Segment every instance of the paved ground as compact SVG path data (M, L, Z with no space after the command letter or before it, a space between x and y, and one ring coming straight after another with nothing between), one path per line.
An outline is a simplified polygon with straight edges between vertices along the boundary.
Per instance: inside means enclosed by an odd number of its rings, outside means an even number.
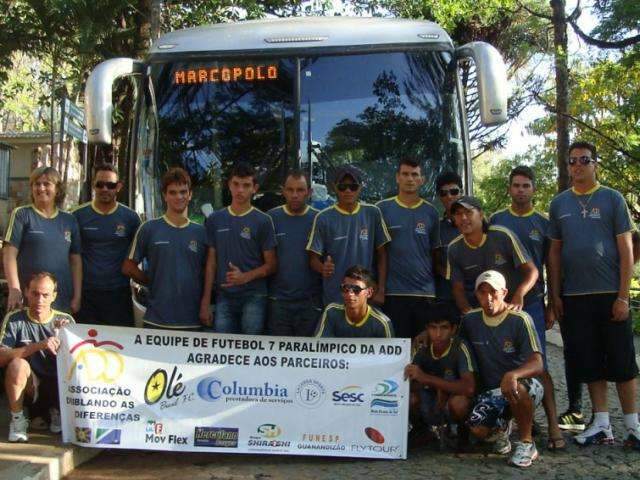
M295 479L342 479L385 478L413 479L437 478L441 479L480 478L484 480L525 479L636 479L640 478L640 452L627 451L621 445L623 429L621 413L614 388L609 393L614 433L619 435L614 446L579 448L571 443L564 453L553 453L545 451L546 437L544 431L537 441L542 456L529 470L520 470L507 466L505 458L484 453L460 454L439 451L434 447L410 447L407 461L388 461L354 460L308 457L152 452L114 450L105 452L98 457L76 469L67 479L72 480L102 480L117 478L136 480L156 480L186 478L193 480ZM562 350L557 346L548 344L551 371L556 381L556 392L565 392L562 370ZM564 411L567 402L563 394L558 394L559 411ZM539 409L537 419L541 426L545 424L543 411ZM591 410L585 391L585 413Z

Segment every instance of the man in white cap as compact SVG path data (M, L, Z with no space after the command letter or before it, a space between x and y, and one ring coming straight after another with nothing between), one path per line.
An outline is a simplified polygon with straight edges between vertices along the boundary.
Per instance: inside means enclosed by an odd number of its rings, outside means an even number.
M506 454L511 451L510 435L511 419L515 419L520 437L510 461L514 466L527 467L539 456L532 438L532 427L535 408L541 401L545 390L535 377L543 373L543 364L540 343L531 318L526 312L510 310L505 301L507 291L505 277L496 270L488 270L479 275L475 283L475 295L481 307L468 312L462 320L461 335L471 344L478 362L481 393L478 397L468 421L471 432L479 438L493 440L495 453Z

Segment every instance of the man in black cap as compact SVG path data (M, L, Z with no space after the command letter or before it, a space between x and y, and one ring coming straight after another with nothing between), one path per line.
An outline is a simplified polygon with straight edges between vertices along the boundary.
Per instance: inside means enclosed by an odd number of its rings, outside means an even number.
M350 165L345 165L336 171L334 187L338 200L336 204L320 212L315 219L306 249L309 253L311 268L323 276L323 302L325 306L331 303L341 303L342 299L340 284L348 268L353 265L360 265L371 271L377 271L377 280L378 288L372 300L383 304L387 271L387 256L385 244L390 241L390 237L378 207L358 201L362 186L362 176L358 169Z
M465 314L478 305L474 292L475 281L479 274L487 270L496 270L503 274L507 281L510 309L521 310L524 302L524 297L535 285L539 274L529 254L513 232L502 226L489 226L484 217L481 202L475 197L463 196L451 205L451 212L461 235L450 243L448 251L447 272L447 279L451 281L453 296L460 311Z

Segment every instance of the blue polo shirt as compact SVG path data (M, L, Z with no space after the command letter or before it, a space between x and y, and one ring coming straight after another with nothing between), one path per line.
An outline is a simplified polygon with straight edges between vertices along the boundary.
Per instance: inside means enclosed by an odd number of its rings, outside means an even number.
M354 265L360 265L370 270L374 270L374 260L376 249L391 241L379 207L359 202L354 211L350 212L343 210L336 204L318 213L315 219L306 249L320 255L323 259L330 255L335 265L334 274L328 278L323 278L323 301L325 305L342 302L342 297L339 288L347 269Z
M550 239L562 240L561 262L562 266L563 295L580 295L618 292L620 265L616 237L621 234L635 230L627 205L622 195L616 190L597 184L593 189L583 194L579 194L572 188L555 196L550 205Z
M547 256L549 241L548 235L550 223L546 215L533 209L529 212L522 215L517 214L510 207L496 212L490 218L490 224L503 226L514 232L531 256L533 262L539 272L539 276L535 287L530 290L525 299L525 304L528 304L536 300L540 300L544 295L544 266Z
M394 333L391 321L388 317L378 310L371 306L368 306L368 311L366 316L358 322L353 322L347 317L344 305L331 303L327 306L322 315L315 333L315 337L340 338L394 338Z
M526 312L506 310L503 314L495 317L489 317L485 315L482 309L473 309L463 317L460 335L468 341L474 351L483 390L498 388L505 373L518 368L528 360L533 353L541 353L540 342L531 318Z
M487 231L483 236L483 240L479 246L473 246L467 243L462 234L449 244L447 272L447 278L453 282L459 281L463 283L468 302L473 306L479 305L475 296L475 279L486 270L496 270L503 274L506 280L508 291L508 301L519 285L521 277L518 267L531 260L529 254L522 245L514 233L503 227L494 225L489 227Z
M58 284L58 290L57 297L51 308L70 312L70 303L73 296L73 287L69 254L81 254L81 242L77 220L72 214L58 210L52 216L48 217L32 205L15 208L11 214L4 241L10 244L18 249L17 263L20 285L22 289L26 288L28 280L33 274L45 271L51 273L56 277Z
M452 338L449 347L439 356L435 355L432 344L420 347L415 354L412 363L418 365L424 373L438 377L448 381L454 381L458 380L466 373L473 373L477 371L476 363L472 350L464 340L457 336Z
M442 270L446 272L447 265L448 249L450 243L460 235L460 232L454 224L452 220L445 216L440 219L439 227L440 243L440 254L439 256ZM436 296L438 300L444 300L448 301L453 299L450 280L445 279L447 278L436 273Z
M199 311L204 279L204 266L206 258L206 232L202 225L190 222L182 226L175 226L164 216L143 223L138 230L131 247L129 259L139 263L146 258L148 266L147 274L150 280L148 305L144 318L145 325L182 329L189 328L200 328Z
M275 230L278 267L276 274L271 277L269 284L269 296L274 299L291 301L309 299L320 294L321 290L321 276L311 269L307 253L305 249L313 223L318 211L310 206L306 207L303 213L297 215L290 212L284 204L267 212L272 219Z
M216 253L216 289L226 293L267 295L267 278L260 278L246 284L227 288L222 286L225 282L225 278L230 262L244 272L258 268L264 264L263 252L276 249L275 230L270 216L253 207L241 215L234 214L228 206L217 211L212 215L208 217L205 223L208 245L214 248Z
M137 213L125 206L119 203L109 212L103 213L95 207L94 202L89 202L77 207L72 213L78 221L82 243L83 275L83 289L90 290L111 290L129 286L129 279L121 273L123 262L127 257L131 243L140 224L140 219Z
M439 217L436 209L428 202L421 199L415 206L404 205L397 196L380 201L376 204L381 211L392 240L387 247L389 262L386 286L386 295L403 295L427 297L435 298L435 276L432 253L439 245Z
M24 347L30 344L39 342L56 335L54 327L56 321L66 320L71 324L75 323L73 317L63 312L52 310L50 317L46 321L41 323L31 318L27 308L24 308L8 312L3 321L0 331L0 346L11 349ZM26 359L37 377L42 378L57 378L57 372L56 357L45 350L36 352Z

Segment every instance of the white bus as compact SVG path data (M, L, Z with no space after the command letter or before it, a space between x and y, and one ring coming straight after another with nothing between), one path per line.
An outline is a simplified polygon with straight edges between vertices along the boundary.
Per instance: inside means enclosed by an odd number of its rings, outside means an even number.
M450 169L461 173L469 190L471 182L469 144L463 95L457 69L458 62L473 59L477 71L480 112L484 125L495 125L506 121L507 85L504 62L495 48L479 41L456 48L444 30L432 22L397 19L334 17L305 17L212 25L172 32L161 37L143 60L116 58L98 64L88 80L85 97L89 143L110 145L112 138L112 89L117 78L130 77L136 86L128 160L129 204L149 219L162 212L159 177L170 166L182 166L192 175L194 190L193 212L200 212L203 205L211 204L217 209L228 202L224 179L233 162L248 161L258 170L261 186L256 205L264 210L281 202L278 189L288 168L305 168L327 199L331 198L330 182L333 169L344 163L356 164L364 173L363 199L373 202L395 191L394 172L400 157L410 155L422 161L427 175L424 196L433 197L433 181L439 173Z

